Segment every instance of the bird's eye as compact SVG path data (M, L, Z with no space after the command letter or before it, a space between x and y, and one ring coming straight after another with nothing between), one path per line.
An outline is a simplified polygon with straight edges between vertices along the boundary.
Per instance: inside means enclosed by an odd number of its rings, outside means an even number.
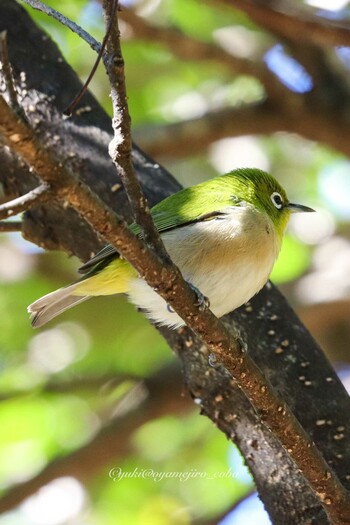
M281 196L278 192L273 192L270 197L274 205L277 209L281 209L283 206L283 200Z

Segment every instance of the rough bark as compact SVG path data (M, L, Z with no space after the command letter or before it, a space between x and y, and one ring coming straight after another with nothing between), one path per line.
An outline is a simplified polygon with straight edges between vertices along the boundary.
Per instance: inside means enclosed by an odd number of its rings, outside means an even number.
M73 71L64 63L55 46L30 20L20 7L11 0L2 0L0 7L0 30L8 29L10 57L16 78L21 85L20 98L32 123L36 124L37 132L55 147L56 155L77 172L114 209L128 217L129 213L126 200L107 154L111 128L110 120L91 95L87 95L78 116L62 121L61 113L79 89L80 83ZM248 350L276 388L286 400L299 420L347 487L350 481L349 422L343 420L350 407L348 396L320 350L275 288L266 288L251 303L251 307L244 307L228 317L228 325L234 333L238 330L248 342ZM203 410L219 428L238 443L253 473L261 496L275 524L329 523L318 500L274 437L259 421L249 402L223 369L208 367L208 354L187 330L184 334L162 330L172 348L176 350L182 360L187 387L193 396L200 401ZM26 213L24 219L24 233L27 238L49 249L62 249L85 260L102 245L89 226L73 211L52 203L48 206L41 205ZM180 187L165 170L148 158L135 146L133 152L134 165L151 205ZM36 186L37 182L22 163L12 156L5 147L1 149L0 180L7 196L16 196L24 193Z

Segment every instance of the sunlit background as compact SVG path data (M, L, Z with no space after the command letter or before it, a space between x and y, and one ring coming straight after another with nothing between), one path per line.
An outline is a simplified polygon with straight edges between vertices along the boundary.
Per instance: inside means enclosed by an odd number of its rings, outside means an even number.
M0 488L4 496L10 490L14 495L38 476L37 491L8 510L0 505L0 525L95 525L221 523L225 525L264 524L271 523L254 491L254 484L235 447L191 404L180 410L169 391L169 414L158 418L144 416L132 431L127 425L148 395L139 381L176 361L159 334L122 297L96 298L67 313L40 331L31 330L25 307L40 296L74 279L79 262L59 253L45 253L16 234L0 236ZM293 216L284 245L272 276L336 366L345 385L350 389L350 357L348 352L350 280L350 160L333 150L295 135L280 132L269 136L225 137L194 156L161 156L156 159L168 168L185 187L234 168L254 166L272 172L286 188L291 200L316 208L317 213ZM266 95L258 79L241 75L232 78L225 69L213 62L183 62L162 45L134 40L132 29L121 22L130 108L135 135L141 147L152 126L162 126L205 115L207 111L259 101ZM195 39L216 42L227 51L246 58L260 54L265 64L288 89L300 95L313 89L313 79L282 45L271 40L238 11L214 8L211 4L193 0L145 0L141 2L125 2L152 23L175 26ZM47 16L29 11L58 44L68 62L86 79L95 57L86 44ZM48 4L60 10L99 39L104 35L100 2L80 0L51 0ZM349 19L349 2L330 0L310 0L304 3L317 15L334 19ZM107 111L111 111L105 74L101 68L93 79L92 90ZM109 456L98 440L108 428L115 443ZM350 48L340 48L336 51L346 67L350 67ZM184 481L173 475L157 480L157 474L192 472L192 477ZM116 468L136 475L119 479L108 472ZM119 418L121 440L128 434L128 445L117 443ZM154 470L154 476L137 476L135 472ZM97 468L95 459L101 457L104 465ZM47 482L41 472L48 472Z

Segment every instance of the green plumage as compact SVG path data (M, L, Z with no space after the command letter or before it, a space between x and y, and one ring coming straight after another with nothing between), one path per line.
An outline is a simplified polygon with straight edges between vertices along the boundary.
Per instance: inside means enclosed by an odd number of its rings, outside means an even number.
M209 299L212 311L219 317L233 310L251 298L266 282L280 250L283 234L292 211L314 211L307 207L290 203L284 190L271 175L256 169L239 169L183 190L165 199L152 208L151 215L171 258L180 269L185 279ZM80 280L43 297L28 307L34 326L41 326L60 313L92 296L125 293L135 305L143 310L156 322L173 327L180 327L184 322L148 284L138 277L136 270L108 244L103 250L81 267L80 272L84 274ZM140 227L134 223L129 228L137 235L141 235Z
M269 212L274 223L281 219L280 214L272 204L269 194L276 190L281 194L285 202L289 202L284 190L269 174L257 169L239 169L224 175L203 182L193 187L186 188L166 198L157 204L150 210L155 226L160 233L179 227L196 222L213 219L220 214L221 210L231 206L240 206L248 203L262 210L266 207ZM119 256L118 252L111 245L107 245L94 257L78 269L80 273L88 272L89 276L100 270L111 260L113 256ZM140 235L140 227L134 223L129 226L135 234ZM269 191L264 199L266 187Z

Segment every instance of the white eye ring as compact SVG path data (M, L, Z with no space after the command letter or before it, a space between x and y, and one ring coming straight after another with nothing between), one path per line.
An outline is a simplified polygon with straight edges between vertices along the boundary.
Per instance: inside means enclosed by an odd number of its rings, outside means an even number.
M273 192L270 197L274 205L277 209L281 209L283 206L283 200L281 196L278 192Z

